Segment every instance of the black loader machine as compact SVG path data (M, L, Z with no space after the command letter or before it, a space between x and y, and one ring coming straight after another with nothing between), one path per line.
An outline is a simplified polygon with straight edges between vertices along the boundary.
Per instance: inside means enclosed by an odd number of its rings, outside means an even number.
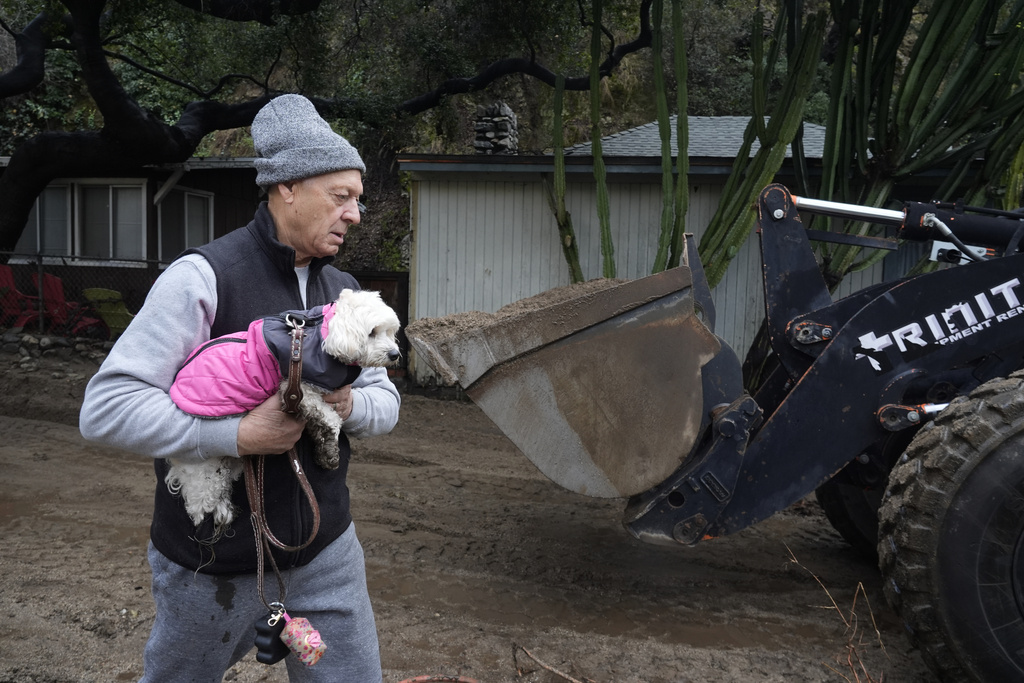
M831 523L853 544L878 555L886 595L931 667L943 681L1024 682L1024 355L1023 216L951 204L908 203L899 211L803 199L778 184L764 189L757 203L771 369L752 395L744 390L739 357L714 334L716 312L691 236L684 265L649 277L609 285L519 311L458 321L458 316L416 322L406 331L416 350L443 378L458 384L537 467L556 483L584 495L628 498L623 523L634 536L646 542L689 546L749 527L815 491ZM899 241L934 241L933 253L954 266L877 285L833 301L808 240L826 238L893 246ZM895 239L810 233L800 221L801 211L895 226Z

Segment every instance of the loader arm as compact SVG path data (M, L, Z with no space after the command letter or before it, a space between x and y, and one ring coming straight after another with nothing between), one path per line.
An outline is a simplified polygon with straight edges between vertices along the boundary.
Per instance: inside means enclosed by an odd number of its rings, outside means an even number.
M821 281L796 203L786 189L775 184L761 193L758 222L762 245L768 330L775 353L790 379L784 395L767 416L752 398L743 395L716 416L705 446L664 483L630 500L623 522L636 537L649 542L691 544L744 529L803 498L873 444L902 429L915 429L926 416L922 404L939 383L957 383L957 394L1020 367L1024 353L1024 289L1020 281L1024 255L1014 255L901 280L834 303ZM1000 225L999 239L1012 237L1011 222Z
M882 452L893 436L909 436L943 404L986 381L1024 366L1024 254L1018 253L1024 222L1018 215L970 215L957 205L907 204L902 212L800 199L779 184L763 190L758 205L767 331L778 367L754 397L743 392L738 356L714 334L715 309L691 235L687 237L682 266L630 282L604 281L596 291L587 283L538 295L493 314L471 313L413 322L405 331L417 353L447 379L458 384L545 475L565 488L588 496L628 498L623 521L630 533L647 542L688 545L741 530L802 499L860 455ZM952 226L974 245L983 245L998 257L928 274L876 285L834 302L818 269L801 210L894 225L903 240L951 239L966 251ZM897 240L830 234L813 237L894 248Z

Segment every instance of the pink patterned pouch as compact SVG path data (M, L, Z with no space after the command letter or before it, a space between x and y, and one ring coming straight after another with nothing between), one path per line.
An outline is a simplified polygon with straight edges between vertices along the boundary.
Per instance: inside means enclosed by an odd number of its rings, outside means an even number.
M306 618L291 618L286 612L283 617L287 623L280 637L281 639L297 657L301 662L308 666L316 664L326 651L326 646L322 641L319 633Z

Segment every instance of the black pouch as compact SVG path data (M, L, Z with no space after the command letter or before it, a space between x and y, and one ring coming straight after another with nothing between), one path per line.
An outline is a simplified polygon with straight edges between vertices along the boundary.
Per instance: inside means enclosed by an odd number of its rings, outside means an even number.
M256 637L254 643L257 649L256 660L264 664L271 665L283 660L290 652L289 647L282 641L280 637L286 625L284 618L283 604L280 609L268 613L255 622ZM277 603L273 603L272 607L277 607Z

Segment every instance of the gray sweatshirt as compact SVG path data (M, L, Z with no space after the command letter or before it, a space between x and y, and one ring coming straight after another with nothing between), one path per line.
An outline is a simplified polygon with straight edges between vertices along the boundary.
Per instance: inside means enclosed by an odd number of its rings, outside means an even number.
M217 305L217 289L214 271L203 257L194 253L177 260L157 279L143 306L87 386L80 416L80 431L88 440L156 458L206 459L223 456L237 457L237 432L241 416L207 420L184 413L173 403L168 392L178 370L194 347L208 340ZM358 437L386 434L398 421L400 395L383 368L365 368L353 384L353 410L343 426L346 435Z

